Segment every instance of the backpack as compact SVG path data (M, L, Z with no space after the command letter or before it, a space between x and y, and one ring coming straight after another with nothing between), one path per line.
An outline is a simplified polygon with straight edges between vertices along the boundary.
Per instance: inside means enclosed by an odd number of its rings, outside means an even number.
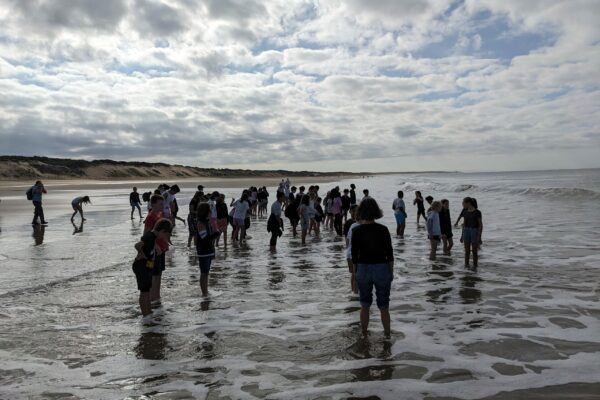
M33 198L33 187L29 188L26 192L27 201L28 200L30 200L30 202Z

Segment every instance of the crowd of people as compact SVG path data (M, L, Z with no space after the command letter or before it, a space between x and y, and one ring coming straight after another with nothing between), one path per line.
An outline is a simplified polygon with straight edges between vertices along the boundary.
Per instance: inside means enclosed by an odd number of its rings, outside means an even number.
M360 320L363 334L367 334L374 289L385 335L390 336L389 298L393 276L394 259L391 235L387 227L377 222L384 213L375 199L370 196L368 189L364 189L362 199L357 199L355 184L342 190L337 186L322 194L319 185L295 187L287 180L282 180L278 187L267 221L267 231L271 234L269 245L272 251L276 249L278 240L284 233L284 217L289 219L291 238L300 237L302 245L306 245L308 236L320 236L323 228L345 239L351 291L358 295L361 305ZM153 303L160 302L162 274L165 270L165 255L171 245L170 238L177 221L181 221L188 229L188 248L194 244L200 271L200 289L203 296L208 296L208 276L220 242L226 248L229 240L234 243L242 243L251 238L248 234L253 218L266 218L270 195L266 187L249 187L227 205L225 195L216 191L205 193L203 185L199 185L189 204L187 220L178 216L177 195L180 191L180 186L163 184L153 191L143 193L141 199L136 186L130 194L131 220L136 212L142 220L142 201L147 203L143 236L134 246L137 252L132 268L137 280L140 309L144 317L151 316ZM453 248L453 229L464 219L460 240L464 246L465 265L469 266L472 257L474 267L478 267L478 254L482 241L482 215L474 198L464 197L462 204L462 210L456 222L452 225L449 200L436 201L432 196L423 197L420 191L416 191L413 205L417 207L417 224L424 219L430 248L429 258L435 260L440 243L445 256L450 256ZM25 193L34 206L34 224L46 225L42 205L42 195L48 193L40 180ZM396 225L396 236L403 240L408 216L402 190L398 192L392 204ZM73 220L79 212L83 223L84 219L82 205L91 203L89 196L81 196L72 200ZM233 229L228 239L228 226ZM425 201L430 207L425 211Z

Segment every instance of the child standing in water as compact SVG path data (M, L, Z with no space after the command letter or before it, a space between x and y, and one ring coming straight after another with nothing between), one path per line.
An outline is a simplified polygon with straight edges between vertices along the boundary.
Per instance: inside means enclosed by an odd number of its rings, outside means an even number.
M403 198L403 191L398 191L397 195L398 197L394 200L392 209L393 208L396 221L396 227L397 237L404 238L405 225L405 221L407 216L405 209L405 204Z
M89 196L84 196L82 197L78 197L74 199L73 199L71 204L73 209L74 209L74 213L72 214L71 221L73 221L76 214L79 212L81 216L82 221L83 221L87 220L84 218L82 207L83 204L91 204L91 200L90 200Z
M140 291L139 302L140 307L143 317L147 316L151 314L151 304L150 291L152 287L153 277L152 270L154 269L156 257L160 252L156 241L161 240L168 241L171 233L172 227L171 222L165 219L160 219L150 231L144 233L140 241L134 246L138 253L132 268L136 277L138 289Z
M453 246L453 240L452 225L449 207L449 202L446 198L441 201L442 206L442 210L439 212L440 224L443 246L443 255L451 255L451 250Z
M441 239L441 231L439 213L443 207L439 201L433 201L426 222L427 230L431 248L430 255L430 259L435 261L438 246Z
M481 240L483 227L482 220L482 214L476 207L473 201L470 197L466 197L463 201L463 207L465 211L463 215L464 220L462 240L464 244L465 252L465 266L469 266L470 257L470 253L473 252L473 263L474 267L478 267L478 251Z
M426 222L427 218L425 214L425 212L422 195L420 191L416 191L415 194L415 198L412 204L417 206L417 224L419 224L420 220L420 216L421 218L421 215Z
M200 286L202 294L204 297L208 296L208 278L212 261L215 256L214 240L218 236L214 232L210 220L210 215L211 211L208 203L199 203L197 210L197 234L196 245L200 271Z

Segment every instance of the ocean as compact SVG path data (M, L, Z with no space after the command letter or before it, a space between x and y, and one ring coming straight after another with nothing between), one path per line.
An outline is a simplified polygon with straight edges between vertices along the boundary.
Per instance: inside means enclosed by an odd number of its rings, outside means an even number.
M367 187L385 213L381 221L394 233L394 218L391 206L398 190L404 190L408 214L405 240L392 237L396 262L391 298L392 338L385 341L375 306L371 313L370 338L360 338L359 303L350 291L343 239L324 229L320 237L309 237L306 247L290 234L288 221L275 253L269 251L266 219L253 219L247 244L219 248L210 276L211 297L202 299L198 285L199 273L194 251L186 247L187 229L178 222L163 279L162 304L155 312L155 324L143 325L138 311L136 282L130 267L135 255L133 246L144 230L140 220L129 220L128 188L114 189L101 184L86 192L50 186L45 200L49 226L43 230L30 226L31 212L21 187L1 198L0 209L0 398L5 399L350 399L600 399L600 217L600 169L563 171L381 175L320 184L321 193L338 184L343 188L355 182L359 195ZM479 269L465 268L457 228L454 255L429 261L425 227L416 225L416 207L411 206L415 190L450 201L452 220L458 218L462 197L475 196L483 216L484 232ZM93 204L84 208L87 220L84 225L70 223L70 199L85 194L91 196ZM188 185L178 197L183 218L195 185ZM226 193L228 199L239 196L240 188L205 187ZM276 188L270 187L272 201Z

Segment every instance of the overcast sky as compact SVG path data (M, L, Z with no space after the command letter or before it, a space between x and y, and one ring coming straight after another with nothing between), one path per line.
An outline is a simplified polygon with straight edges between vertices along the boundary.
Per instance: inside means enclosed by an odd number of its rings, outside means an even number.
M200 166L365 171L442 170L499 170L600 167L600 0L581 0L348 0L344 1L274 0L0 0L0 154L61 156L74 158L160 161Z

